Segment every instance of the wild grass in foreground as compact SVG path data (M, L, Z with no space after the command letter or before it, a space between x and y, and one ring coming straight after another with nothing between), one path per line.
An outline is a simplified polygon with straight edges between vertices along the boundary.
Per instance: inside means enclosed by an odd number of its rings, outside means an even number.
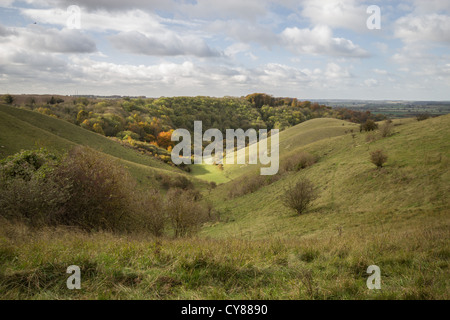
M273 238L250 241L239 239L215 240L203 238L177 239L156 239L137 236L122 236L105 233L87 233L59 228L33 231L25 227L4 223L0 229L0 299L7 299L450 299L449 264L450 255L448 222L437 221L395 232L359 230L351 233L338 231L328 237L315 238L309 237L285 240ZM65 272L69 265L78 265L81 269L81 290L68 290L65 284L70 275ZM368 265L378 265L381 270L381 290L369 290L366 285Z

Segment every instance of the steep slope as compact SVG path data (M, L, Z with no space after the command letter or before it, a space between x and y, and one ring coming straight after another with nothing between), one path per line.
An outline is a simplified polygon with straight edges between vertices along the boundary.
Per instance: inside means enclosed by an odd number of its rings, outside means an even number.
M427 224L449 225L450 219L450 205L448 195L450 191L450 115L419 122L415 121L403 121L397 122L392 136L367 143L367 136L374 133L359 133L353 138L351 134L324 139L305 145L299 140L299 144L290 146L295 150L302 149L318 156L320 160L316 164L298 172L286 174L278 181L251 194L232 199L227 198L227 184L219 186L211 195L211 199L216 205L222 221L205 229L203 234L215 237L242 236L255 238L274 237L284 237L323 236L341 230L348 232L358 232L359 228L368 228L371 232L380 228L388 228L394 230ZM302 175L313 182L321 194L306 214L297 216L283 205L280 198L285 189L295 183ZM369 161L369 152L377 149L384 149L388 156L388 160L384 168L379 170ZM283 137L283 143L295 144L293 131L299 128L292 128L291 137Z
M44 115L36 112L0 105L0 158L4 158L8 155L16 153L23 149L31 149L44 147L55 152L64 152L77 145L82 145L90 147L120 160L140 182L146 185L154 185L154 175L159 172L173 175L184 174L183 171L166 164L150 156L143 155L136 151L125 147L114 141L103 136L84 129L68 122Z

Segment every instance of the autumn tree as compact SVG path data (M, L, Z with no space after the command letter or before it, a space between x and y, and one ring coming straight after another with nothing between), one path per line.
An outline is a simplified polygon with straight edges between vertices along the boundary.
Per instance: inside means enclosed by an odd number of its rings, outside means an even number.
M166 149L170 146L172 146L173 148L174 143L175 142L171 141L171 137L174 130L170 130L170 131L163 132L165 131L159 133L157 137L157 141L158 145L159 146Z
M89 114L88 112L84 110L80 110L77 115L77 123L81 124L84 121L89 118Z
M93 127L94 132L104 135L105 135L104 131L101 124L97 122L97 123L94 124Z

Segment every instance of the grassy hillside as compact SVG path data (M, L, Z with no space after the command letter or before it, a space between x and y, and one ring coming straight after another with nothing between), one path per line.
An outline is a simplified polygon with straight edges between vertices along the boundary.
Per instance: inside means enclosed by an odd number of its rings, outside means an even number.
M353 138L351 134L323 139L299 147L319 157L319 162L308 168L292 174L285 175L282 179L255 192L238 198L227 199L229 185L221 185L213 192L211 197L226 222L219 223L204 230L205 235L216 237L240 236L244 235L250 238L260 238L268 235L280 237L326 235L341 229L351 232L361 226L374 226L379 227L386 224L391 228L395 225L409 224L411 218L416 224L423 220L434 219L448 222L450 182L450 116L444 116L420 122L407 121L397 122L392 136L371 142L366 142L366 137L374 133L359 133ZM279 198L285 189L299 179L303 175L314 182L320 194L309 213L299 217L283 206ZM379 170L369 161L369 152L378 149L385 150L389 158L384 168ZM302 136L301 125L287 130L291 138L282 137L280 145L291 144L295 136ZM314 122L326 120L318 119L304 123L305 127L312 126Z
M116 142L105 137L72 124L52 117L35 112L2 105L0 105L0 157L2 158L15 153L23 149L32 149L43 147L58 153L64 152L76 145L82 145L90 147L118 159L128 168L135 178L144 185L153 185L155 173L178 174L184 174L184 172L152 157L141 154L133 149L127 148Z
M280 132L279 141L279 155L281 159L300 150L305 146L314 142L333 137L344 135L350 133L350 129L357 133L359 126L357 124L341 120L329 118L319 118L310 120L297 125ZM231 179L236 178L240 176L256 170L260 166L250 165L227 165L225 162L223 174ZM248 146L246 149L246 154L248 154ZM270 147L270 137L268 144Z
M357 125L333 119L315 119L284 131L280 136L281 161L291 154L306 151L318 157L318 161L308 168L280 175L279 180L252 193L230 199L227 195L234 182L223 183L205 195L221 219L204 226L197 238L175 239L168 238L156 239L140 235L114 235L107 233L84 233L61 228L35 231L5 223L0 225L0 299L55 299L450 299L450 283L448 276L450 260L450 115L418 122L408 119L395 121L394 134L382 139L378 133L360 133ZM22 144L36 136L42 136L53 145L76 142L68 136L59 136L43 125L13 116L9 108L1 108L1 125L18 134L24 132L20 138L0 133L2 150L13 152L11 145ZM297 215L283 206L280 197L286 188L296 182L301 177L306 177L314 183L320 195L303 215ZM221 171L215 167L196 166L193 173L210 181L225 182L230 178L235 179L254 171L255 167L238 165ZM80 265L82 272L82 290L67 290L65 286L67 265ZM367 267L374 264L381 268L382 290L367 290ZM379 170L369 161L369 152L381 148L388 154L388 162ZM148 166L124 154L131 167ZM56 125L46 117L38 119ZM105 138L98 143L113 143ZM8 145L8 138L18 140Z

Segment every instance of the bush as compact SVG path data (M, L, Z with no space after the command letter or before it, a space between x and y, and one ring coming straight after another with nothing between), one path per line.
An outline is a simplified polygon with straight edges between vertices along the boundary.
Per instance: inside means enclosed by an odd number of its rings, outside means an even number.
M365 140L367 141L365 142L371 143L376 141L377 139L377 135L373 133L369 133L368 135L367 133Z
M377 166L378 168L382 168L383 164L387 161L388 157L387 156L384 152L383 150L377 150L372 152L371 151L370 156L371 162Z
M107 156L85 147L76 147L60 160L56 156L49 154L44 150L30 151L23 151L0 162L0 217L10 221L24 223L32 227L65 225L77 227L87 231L101 230L118 232L141 231L148 232L157 237L162 236L170 221L176 237L189 235L196 232L212 211L211 205L207 208L200 203L201 193L193 188L192 182L181 175L170 182L180 188L170 188L166 198L157 191L153 190L140 191L136 189L136 183L124 168Z
M37 150L24 150L16 154L10 156L0 161L0 179L7 180L18 178L28 181L35 175L41 175L43 176L50 171L52 166L58 162L57 156L48 152L46 149L41 148Z
M232 198L255 192L260 188L267 185L267 181L266 176L256 175L251 176L246 176L233 181L228 196Z
M293 171L297 171L301 169L303 169L312 165L317 162L317 161L316 157L304 151L295 154L282 160L281 166L281 170L282 172Z
M392 135L393 125L391 120L386 120L380 128L380 133L382 137L387 137Z
M368 132L369 131L373 131L377 129L378 129L378 125L372 120L369 119L364 123L360 125L360 132L364 131Z
M164 204L163 196L156 190L150 190L141 193L138 200L139 202L138 211L136 217L138 224L139 222L140 227L144 229L144 231L150 231L150 233L156 237L159 237L163 235L167 222L167 216L165 215Z
M9 180L0 180L0 216L10 221L24 223L29 226L34 227L39 227L50 224L49 217L55 213L64 202L68 195L67 190L61 189L50 179L36 175L27 180L17 178Z
M14 97L12 95L8 94L4 95L3 98L4 102L8 104L12 104L14 101Z
M426 113L422 114L420 114L416 116L417 121L421 121L426 120L431 117L430 116L430 115Z
M173 178L168 175L164 174L160 174L155 178L160 181L161 185L164 189L177 188L185 190L192 189L194 189L194 186L191 180L184 176L178 176L174 178Z
M285 206L294 210L299 214L301 214L305 211L312 201L318 197L318 194L312 182L307 179L302 179L293 186L287 189L282 197L282 201Z
M64 200L67 195L65 189L59 189L51 178L52 171L58 162L58 158L44 149L28 151L22 151L18 153L0 161L0 216L9 220L26 223L28 225L34 227L40 226L48 223L48 218L58 207Z
M80 227L85 230L108 230L117 231L126 229L134 206L132 193L135 188L135 183L124 168L110 158L86 147L75 147L66 156L54 172L54 179L60 190L68 190L68 196L64 203L50 219L53 223Z
M179 189L170 189L166 195L165 204L165 210L174 232L175 237L181 237L192 234L198 231L201 225L208 220L208 210L198 202L195 200L196 198L195 194L190 190L186 191Z
M251 193L255 192L261 188L265 186L269 185L277 181L282 177L278 174L267 176L261 175L259 174L247 175L233 181L228 195L229 198L233 198L245 195Z

